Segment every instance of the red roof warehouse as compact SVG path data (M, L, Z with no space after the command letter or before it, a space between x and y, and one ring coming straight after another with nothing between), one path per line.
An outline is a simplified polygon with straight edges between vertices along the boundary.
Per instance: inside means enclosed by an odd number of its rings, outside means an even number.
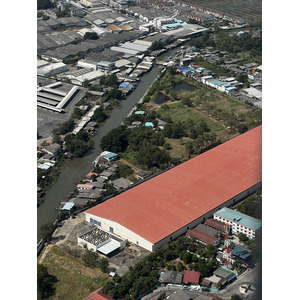
M125 238L151 251L155 250L172 239L184 233L209 217L222 207L228 206L251 193L261 186L262 174L262 167L261 163L262 155L261 145L262 141L262 128L259 126L208 151L157 176L86 211L86 221L91 222L98 221L101 227Z

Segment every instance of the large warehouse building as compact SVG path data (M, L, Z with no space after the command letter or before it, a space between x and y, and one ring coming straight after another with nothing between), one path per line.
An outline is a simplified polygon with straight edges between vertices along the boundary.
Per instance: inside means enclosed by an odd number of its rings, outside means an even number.
M117 196L86 211L86 221L96 220L99 226L148 250L153 251L209 218L217 211L234 203L261 187L262 173L262 128L259 126L196 157Z

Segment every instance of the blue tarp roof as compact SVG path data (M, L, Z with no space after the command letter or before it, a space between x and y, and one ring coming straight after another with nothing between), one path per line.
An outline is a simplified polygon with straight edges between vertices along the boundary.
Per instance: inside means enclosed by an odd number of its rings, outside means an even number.
M120 84L119 87L128 88L126 87L132 88L133 86L133 85L127 82L124 82Z
M182 71L187 69L187 67L183 66L179 66L177 69L177 70Z
M43 165L38 166L38 168L43 169L48 169L52 166L45 164L41 164Z
M104 155L103 156L107 158L112 158L116 156L117 156L117 154L112 152L110 152Z
M145 126L150 127L148 126L154 127L154 124L151 122L147 122L146 121Z
M62 210L70 210L74 205L74 203L68 202L63 206Z

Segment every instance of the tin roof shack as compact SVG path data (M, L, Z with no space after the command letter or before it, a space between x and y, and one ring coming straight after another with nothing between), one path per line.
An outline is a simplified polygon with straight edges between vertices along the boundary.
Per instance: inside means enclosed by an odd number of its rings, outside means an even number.
M213 275L213 276L208 277L203 280L202 282L204 282L207 287L211 286L213 288L219 289L225 282L226 284L226 280L217 276Z
M134 183L129 180L125 178L122 177L117 179L113 181L112 182L114 187L119 191L126 189L131 185Z
M163 271L165 272L161 272L160 275L159 281L160 283L169 284L181 284L183 276L181 272L171 271Z
M219 233L219 231L215 229L205 225L201 223L202 224L200 224L194 228L198 230L199 230L199 231L204 233L213 237L218 237Z
M80 190L77 196L77 198L82 198L94 201L98 200L101 194L101 191L97 189L98 190Z
M189 283L198 284L199 282L200 277L201 273L200 272L192 271L185 271L183 281L185 283Z
M91 223L94 223L96 226L89 231L77 237L77 241L78 245L82 246L86 245L87 249L93 251L97 251L107 256L113 256L116 252L121 250L125 248L126 244L126 240L120 238L113 234L98 228L98 226L101 226L101 223L91 219Z
M226 280L226 282L229 282L235 278L236 278L236 274L233 272L227 269L221 267L219 268L213 272L214 275L218 277Z
M225 231L225 227L224 223L223 223L212 218L208 218L210 219L205 220L204 224L211 227L223 232Z
M219 244L219 239L209 235L196 229L190 229L192 230L188 230L186 234L189 236L192 236L196 238L200 243L207 244L211 244L214 246L220 245Z
M55 143L49 146L47 146L42 149L43 151L56 157L60 154L61 150L61 146L59 144Z
M235 257L244 261L247 262L250 260L251 256L251 255L247 250L239 248L234 248L231 252L231 254Z
M142 171L144 170L136 172L136 176L140 179L142 179L142 180L150 176L151 174L152 176L152 172L148 171Z

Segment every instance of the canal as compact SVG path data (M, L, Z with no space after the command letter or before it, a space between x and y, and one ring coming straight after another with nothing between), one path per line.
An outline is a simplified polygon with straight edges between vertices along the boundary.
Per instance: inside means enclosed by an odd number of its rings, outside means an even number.
M126 100L121 101L120 106L112 111L110 118L107 119L100 128L98 132L93 138L95 144L95 148L82 158L77 158L70 161L70 162L60 174L55 184L51 188L46 195L44 201L37 209L37 241L39 241L40 227L45 224L56 220L58 213L56 209L62 201L68 201L68 194L74 190L80 179L82 179L92 168L92 163L99 154L100 152L100 142L103 136L105 136L108 132L117 127L122 123L123 119L127 117L134 107L145 94L145 93L155 80L159 72L158 70L158 66L154 66L149 73L146 73L141 79L136 89L128 96ZM166 60L169 56L174 54L177 50L176 47L160 56L158 60Z

